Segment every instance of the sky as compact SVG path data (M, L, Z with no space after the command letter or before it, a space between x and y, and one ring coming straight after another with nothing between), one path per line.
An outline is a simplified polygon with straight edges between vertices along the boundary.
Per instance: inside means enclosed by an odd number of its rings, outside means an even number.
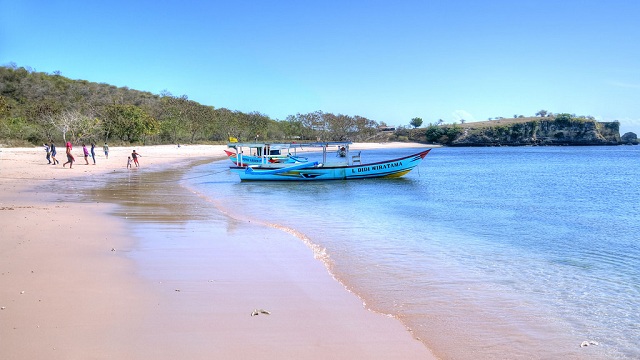
M0 0L0 65L13 64L49 74L58 71L64 76L160 94L163 90L211 106L246 112L256 111L281 120L291 115L316 111L364 117L393 126L408 126L412 118L421 117L425 125L443 119L445 123L483 121L494 117L533 116L538 110L592 116L601 121L620 121L622 134L629 131L640 133L640 2L628 0L558 0L396 1L328 0L316 1L180 0L146 1Z

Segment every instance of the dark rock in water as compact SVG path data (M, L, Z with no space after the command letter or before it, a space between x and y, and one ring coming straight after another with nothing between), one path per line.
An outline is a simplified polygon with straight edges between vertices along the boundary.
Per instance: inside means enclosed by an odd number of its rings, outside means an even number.
M624 144L632 144L636 145L639 144L638 138L636 134L632 132L628 132L621 136L621 142Z

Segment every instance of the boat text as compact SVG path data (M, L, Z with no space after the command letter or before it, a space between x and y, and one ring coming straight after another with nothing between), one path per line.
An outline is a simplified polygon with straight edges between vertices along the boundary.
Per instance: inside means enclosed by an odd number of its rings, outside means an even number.
M390 163L371 166L361 167L356 168L352 169L352 173L359 173L373 171L381 170L386 169L398 167L402 166L402 162L398 162Z

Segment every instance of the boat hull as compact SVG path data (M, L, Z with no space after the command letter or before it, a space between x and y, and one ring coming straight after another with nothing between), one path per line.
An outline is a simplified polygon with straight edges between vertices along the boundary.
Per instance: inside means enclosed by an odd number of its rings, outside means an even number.
M406 174L414 168L418 166L431 149L429 149L406 157L385 161L373 163L345 166L325 166L321 165L303 168L298 168L294 166L290 169L285 168L275 174L272 168L266 167L252 167L248 169L244 167L231 167L231 172L237 174L242 181L307 181L330 180L345 180L375 178L395 178L400 177Z

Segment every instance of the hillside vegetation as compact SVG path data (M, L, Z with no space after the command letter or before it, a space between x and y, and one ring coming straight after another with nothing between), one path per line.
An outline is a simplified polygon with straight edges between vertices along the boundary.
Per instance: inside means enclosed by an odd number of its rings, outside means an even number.
M276 120L258 112L248 113L199 104L185 96L175 96L167 91L157 94L82 80L73 80L56 73L50 74L32 71L28 68L12 65L0 67L0 144L18 145L39 144L50 141L94 142L145 143L156 144L206 142L226 142L230 136L243 141L260 141L311 140L316 141L341 140L364 141L376 136L378 123L364 117L318 112L292 115L283 120Z

